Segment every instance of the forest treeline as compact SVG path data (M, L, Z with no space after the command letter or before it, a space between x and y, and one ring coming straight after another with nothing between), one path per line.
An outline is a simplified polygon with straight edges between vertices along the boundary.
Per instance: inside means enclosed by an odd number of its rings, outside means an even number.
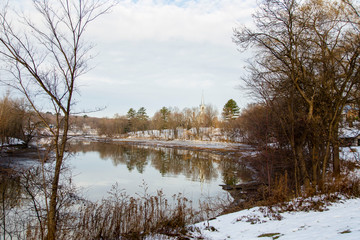
M195 129L198 134L201 128L224 128L229 136L236 136L239 131L232 129L239 124L236 124L240 113L237 103L231 99L223 107L221 116L220 117L217 109L211 104L203 105L203 108L196 107L180 109L176 107L163 107L159 110L151 117L149 117L144 106L138 109L130 108L126 115L115 114L113 118L107 118L91 117L87 115L78 116L76 115L71 115L69 121L71 130L80 134L96 134L101 136L112 137L123 137L132 132L151 130L163 130L167 129L176 131L178 129ZM14 137L23 140L27 145L34 136L41 136L47 127L37 115L29 106L29 104L23 99L19 99L11 98L9 93L0 98L0 133L1 141L5 143ZM55 113L48 112L41 115L47 119L47 123L52 127L56 126L57 117Z

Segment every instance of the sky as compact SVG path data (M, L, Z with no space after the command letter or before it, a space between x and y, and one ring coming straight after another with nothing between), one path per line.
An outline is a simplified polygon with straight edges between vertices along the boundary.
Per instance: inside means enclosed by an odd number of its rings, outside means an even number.
M87 114L91 116L102 117L112 117L116 114L125 115L130 108L137 110L141 107L145 107L150 117L157 111L163 107L177 107L181 110L186 107L199 107L203 96L206 104L211 104L221 112L222 108L229 99L234 99L238 104L240 108L244 108L251 100L244 90L239 90L238 86L243 84L241 79L245 74L246 59L250 58L252 54L239 52L236 45L232 40L233 29L242 25L248 25L252 23L251 14L255 11L256 1L246 0L118 0L119 4L112 8L111 12L101 16L89 25L84 39L93 45L92 54L95 58L89 63L91 70L80 78L78 82L79 95L75 96L76 106L75 112L90 111L99 108L105 108L101 111ZM18 0L22 7L27 9L31 1Z
M105 107L106 109L88 115L112 117L116 114L125 115L130 107L136 110L141 107L145 107L150 117L162 107L177 107L181 110L186 107L200 106L202 93L206 104L213 104L220 111L227 101L232 97L242 109L251 101L245 92L236 87L242 84L241 78L245 73L245 60L249 58L249 54L240 53L232 41L233 29L241 25L249 24L256 5L256 1L246 0L141 0L137 1L122 1L108 14L102 16L90 25L87 34L88 39L95 45L93 52L97 55L90 64L94 68L80 79L80 94L77 98L77 109L88 110Z

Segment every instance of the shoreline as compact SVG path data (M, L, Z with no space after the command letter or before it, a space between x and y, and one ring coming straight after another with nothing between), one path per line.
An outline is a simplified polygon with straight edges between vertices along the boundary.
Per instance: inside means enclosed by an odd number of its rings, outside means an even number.
M177 139L171 140L162 140L143 138L104 138L96 136L75 136L70 139L70 141L75 141L79 140L86 141L103 142L120 143L137 145L141 145L159 147L179 148L182 149L209 151L230 152L238 152L255 151L254 147L250 145L242 143L224 142L214 141L192 140L181 140Z

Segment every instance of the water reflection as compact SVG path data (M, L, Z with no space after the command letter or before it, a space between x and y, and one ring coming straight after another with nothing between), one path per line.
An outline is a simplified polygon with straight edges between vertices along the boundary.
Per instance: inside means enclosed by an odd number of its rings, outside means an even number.
M222 191L218 184L232 184L249 181L250 176L248 170L235 158L231 155L218 154L210 152L194 151L182 149L158 147L142 146L123 144L92 142L79 142L71 144L70 151L75 153L75 159L82 159L82 161L74 160L76 167L81 173L80 175L85 175L88 171L85 167L91 167L90 164L95 164L95 159L90 163L91 153L98 153L99 158L106 161L111 160L114 170L104 165L93 167L99 169L89 176L93 178L101 177L102 173L108 177L114 173L113 182L118 181L120 176L120 182L123 182L124 188L127 190L138 183L137 179L141 178L145 179L148 184L158 189L175 188L174 193L182 189L188 191L193 187L192 191L199 192L205 192L212 195ZM88 180L82 179L83 184ZM126 171L122 169L126 166ZM193 184L198 185L196 188Z
M0 216L5 216L2 214L6 214L3 211L14 207L20 203L20 197L22 193L21 190L20 181L20 177L14 174L13 175L11 170L7 169L2 169L0 166L0 206L1 204L0 212Z

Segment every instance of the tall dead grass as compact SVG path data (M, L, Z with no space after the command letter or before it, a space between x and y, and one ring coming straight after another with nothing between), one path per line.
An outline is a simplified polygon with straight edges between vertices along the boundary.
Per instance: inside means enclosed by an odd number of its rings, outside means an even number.
M287 206L289 201L297 199L297 206L285 207L284 209L288 211L294 210L317 210L322 211L327 205L344 198L360 197L360 178L356 173L360 168L360 163L352 161L341 161L341 174L335 177L330 170L321 186L315 183L307 187L303 186L299 186L299 191L296 193L295 176L290 160L289 153L273 149L267 153L261 152L255 156L250 156L243 158L247 163L257 174L257 181L264 184L256 190L258 191L240 195L242 201L236 201L226 212L232 212L256 206Z
M147 184L143 183L143 192L134 196L129 196L115 183L108 196L101 201L93 202L87 200L78 195L78 190L72 184L71 175L66 177L59 192L58 211L57 215L58 221L56 238L60 240L67 239L143 239L149 236L174 236L180 239L185 237L190 224L212 217L219 213L220 205L226 205L227 201L221 202L207 199L200 204L200 208L194 208L192 202L180 193L168 198L160 190L155 194L148 194ZM49 182L43 180L48 178L46 171L41 172L39 167L25 171L19 181L21 204L18 208L4 207L0 212L0 232L4 239L27 239L31 240L46 239L47 232L46 227L46 196L48 187L43 186ZM20 198L18 195L12 198L6 196L6 202L13 202ZM4 218L5 214L10 217ZM9 187L4 189L8 191Z
M79 208L79 215L73 230L73 239L143 239L146 235L153 234L162 234L171 236L185 234L187 225L192 222L195 215L191 202L180 194L173 196L173 201L169 202L165 197L162 191L158 191L156 195L149 195L145 188L145 192L137 197L131 197L119 190L118 185L114 185L109 197L97 203L89 203L84 205Z

